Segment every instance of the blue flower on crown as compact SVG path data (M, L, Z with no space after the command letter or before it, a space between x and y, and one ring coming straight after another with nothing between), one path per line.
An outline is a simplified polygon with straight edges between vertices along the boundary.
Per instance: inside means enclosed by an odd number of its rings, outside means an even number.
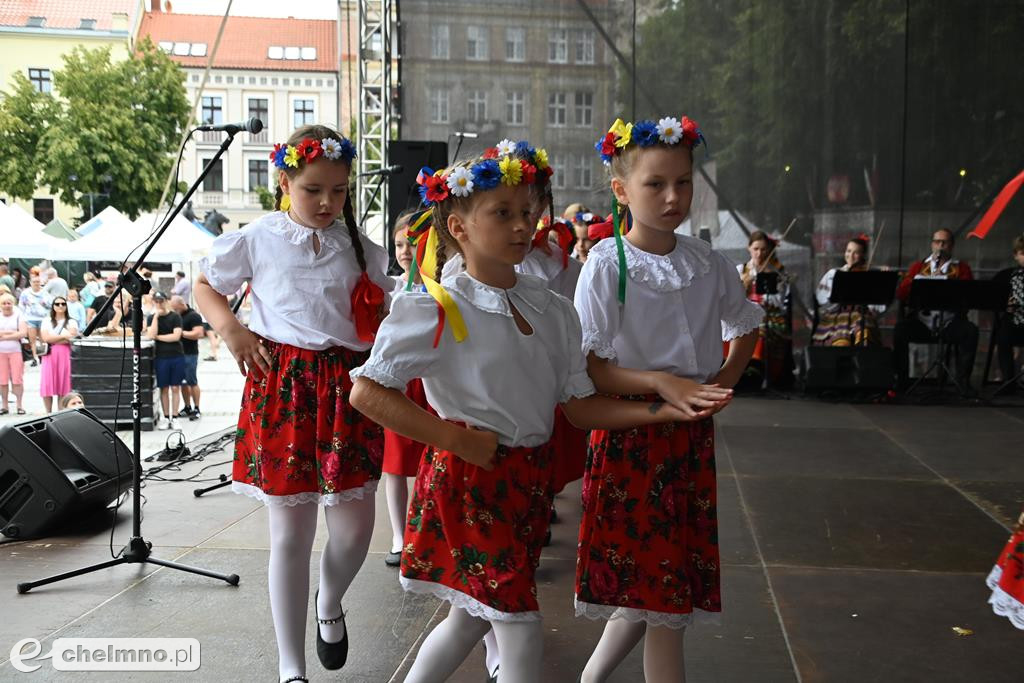
M276 168L285 169L286 165L284 161L284 158L287 153L287 146L282 146L274 151L273 162Z
M516 145L516 154L528 158L532 158L535 152L534 148L531 148L527 140L521 140Z
M498 162L494 160L485 160L475 165L472 169L473 181L476 186L483 190L489 190L497 187L501 179L501 175Z
M340 143L341 155L340 153L341 158L349 162L351 162L357 155L356 148L349 139L343 137Z
M659 142L657 126L653 121L645 120L635 123L632 130L632 140L636 142L639 147L643 148L651 146Z

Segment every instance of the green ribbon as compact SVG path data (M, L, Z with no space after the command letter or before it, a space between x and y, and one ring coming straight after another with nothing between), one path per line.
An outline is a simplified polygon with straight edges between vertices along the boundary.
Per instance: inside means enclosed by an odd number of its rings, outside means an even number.
M412 291L414 283L415 278L417 273L417 262L415 256L412 260L409 272L407 283L404 289L406 291Z
M625 304L626 287L628 274L624 247L620 222L619 205L616 197L613 194L612 201L613 233L616 243L619 269L618 286L618 300L621 305Z

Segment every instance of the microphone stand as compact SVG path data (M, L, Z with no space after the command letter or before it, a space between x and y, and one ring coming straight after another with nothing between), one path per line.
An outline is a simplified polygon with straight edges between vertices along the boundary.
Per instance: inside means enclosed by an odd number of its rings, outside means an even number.
M141 477L142 473L141 456L141 373L140 369L142 322L143 318L142 296L151 290L149 281L141 277L138 272L149 253L216 163L232 143L236 132L228 131L228 137L214 156L206 165L194 183L166 219L132 267L118 277L118 286L83 332L83 336L88 336L99 326L99 322L123 289L133 295L132 308L133 358L132 368L133 388L131 407L133 420L133 461L132 534L128 543L114 559L35 581L18 583L17 590L19 594L27 593L33 588L123 564L153 564L221 580L233 586L238 586L240 578L237 574L226 575L157 558L151 555L152 544L141 535Z

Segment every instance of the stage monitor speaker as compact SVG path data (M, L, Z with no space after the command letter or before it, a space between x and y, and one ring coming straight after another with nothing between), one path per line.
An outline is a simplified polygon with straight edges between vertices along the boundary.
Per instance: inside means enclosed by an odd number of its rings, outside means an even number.
M806 349L803 358L803 368L804 386L807 391L842 390L884 391L892 388L894 381L892 354L890 349L879 347L831 347L811 346Z
M446 167L448 163L448 144L442 141L424 141L396 140L389 142L388 152L390 165L400 165L404 169L401 173L390 176L388 182L388 217L386 236L389 253L393 258L394 250L390 228L401 212L409 208L418 207L421 202L416 179L421 168L426 166L436 170Z
M85 409L61 412L0 428L0 533L10 538L37 538L57 529L71 519L101 510L131 484L133 461L131 452L115 433Z

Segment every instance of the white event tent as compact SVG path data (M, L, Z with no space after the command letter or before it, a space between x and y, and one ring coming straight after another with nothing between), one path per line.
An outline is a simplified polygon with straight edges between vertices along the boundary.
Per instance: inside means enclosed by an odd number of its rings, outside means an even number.
M46 227L19 206L0 203L0 258L30 258L53 259L56 251L63 248L68 242L51 236L42 231Z
M112 207L107 207L79 229L82 238L73 242L65 242L54 258L83 261L90 260L122 260L129 256L129 251L138 246L128 260L132 261L140 255L154 228L154 215L142 216L134 222ZM187 263L204 256L214 238L179 215L174 221L147 257L148 262Z

